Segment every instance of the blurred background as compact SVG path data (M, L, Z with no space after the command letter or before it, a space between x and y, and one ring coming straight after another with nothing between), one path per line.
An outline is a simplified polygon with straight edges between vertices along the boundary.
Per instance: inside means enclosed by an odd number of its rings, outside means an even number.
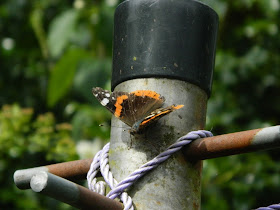
M13 182L14 170L91 157L109 140L109 126L98 127L99 124L110 125L111 114L98 104L97 100L91 95L91 88L96 85L110 90L112 53L113 19L115 7L122 1L116 0L73 0L67 1L45 0L2 0L0 4L0 176L0 209L73 209L67 205L28 190L24 191L17 189ZM207 127L215 135L276 125L280 122L280 27L280 0L204 0L203 2L209 5L218 13L220 20L212 94L208 102ZM233 156L204 161L202 188L202 209L234 209L245 210L280 202L280 149Z

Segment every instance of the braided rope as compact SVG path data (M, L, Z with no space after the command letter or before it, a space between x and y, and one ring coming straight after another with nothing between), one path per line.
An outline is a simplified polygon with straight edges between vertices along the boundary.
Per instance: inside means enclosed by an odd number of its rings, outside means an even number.
M105 188L107 183L112 190L108 193L107 197L114 199L119 196L124 205L124 210L134 210L131 197L127 193L123 191L134 183L146 173L151 170L157 167L161 163L168 159L171 155L179 150L184 146L190 143L195 139L209 137L213 136L211 132L203 130L198 131L193 131L184 136L180 138L173 144L167 148L167 150L161 153L153 159L143 165L132 173L126 178L119 183L114 179L112 174L109 169L109 164L108 155L110 144L111 143L107 143L95 156L91 164L90 169L87 175L88 185L89 189L102 195L105 195ZM280 210L280 204L275 204L265 207L260 207L255 210ZM96 176L99 170L99 168L106 183L102 181L97 182Z
M126 178L119 183L118 184L115 188L110 191L107 196L108 197L112 199L116 198L122 191L129 187L146 173L151 170L155 168L161 163L168 159L171 155L179 150L184 146L190 143L194 140L200 138L208 137L212 136L212 133L208 131L200 130L198 131L193 131L182 137L177 140L177 142L168 147L167 150L161 153L153 159L143 165L132 173Z
M103 149L98 152L94 157L87 175L88 185L88 187L91 191L96 192L100 194L105 196L105 192L106 184L107 183L112 190L118 183L113 177L113 176L109 169L108 159L108 155L110 144L111 143L107 143L103 148ZM127 210L133 210L134 208L132 204L132 200L130 196L125 192L123 192L120 197L120 198L124 205L124 209ZM102 181L97 182L97 180L96 176L99 170L99 168L103 177L106 182Z
M168 159L171 155L179 150L184 146L190 143L194 140L199 138L203 138L213 136L211 132L203 130L198 131L193 131L184 136L180 138L173 144L167 148L167 150L161 153L153 159L145 164L135 171L129 175L129 176L119 183L114 179L112 174L109 169L109 164L108 156L109 148L110 144L108 142L103 148L103 149L96 154L90 167L90 169L87 175L88 185L89 189L100 194L105 195L105 182L97 182L95 177L99 170L99 168L104 179L109 186L112 190L108 193L107 197L114 199L119 196L124 205L124 209L129 210L127 209L133 210L132 199L124 190L129 187L134 183L147 172L157 167L161 163Z
M267 207L260 207L255 210L279 210L280 208L280 204L274 204L272 205L271 205Z

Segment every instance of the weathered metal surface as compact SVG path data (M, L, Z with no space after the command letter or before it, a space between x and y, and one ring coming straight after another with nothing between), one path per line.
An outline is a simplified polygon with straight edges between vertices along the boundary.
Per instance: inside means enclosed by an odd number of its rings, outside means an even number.
M184 153L187 158L196 159L200 160L232 155L237 154L250 152L271 149L280 147L280 126L275 126L259 129L245 131L233 133L221 135L203 139L199 139L195 141L185 148Z
M144 208L148 205L155 205L161 209L167 209L171 206L166 206L165 202L173 202L170 196L174 193L185 193L184 191L196 190L193 193L199 193L200 189L199 182L191 179L195 179L194 176L200 177L200 162L188 163L186 159L197 160L214 158L242 153L272 149L280 147L280 126L274 126L265 128L239 132L216 136L208 138L196 140L184 149L185 158L180 152L165 163L139 181L130 191L130 195L134 197L134 202L139 209ZM47 184L50 192L44 193L56 199L77 207L83 205L102 205L109 200L99 200L102 203L97 204L93 199L101 199L95 193L91 194L87 189L61 178L48 174L43 173L49 171L63 177L84 177L89 169L91 161L91 159L74 161L46 166L15 171L14 180L17 186L21 189L25 189L30 188L30 181L35 174L37 178L33 178L32 185L34 192L42 191ZM163 150L169 145L168 141L175 141L177 137L176 133L168 136L170 138L164 138L164 144L162 147L158 139L160 136L148 136L148 139L134 139L132 143L126 138L119 139L121 135L126 133L122 131L116 140L124 140L126 141L114 142L111 148L110 160L110 164L116 178L120 180L124 178L130 172L149 160L156 155L157 151ZM50 184L45 180L59 180L54 184ZM199 204L193 201L193 209L199 208ZM185 181L184 176L187 180L183 187L177 181ZM183 135L187 131L179 129L179 135ZM169 130L161 131L159 126L159 132L164 135ZM115 124L122 125L117 119ZM142 190L147 194L140 195ZM76 203L78 194L81 197ZM176 194L176 199L182 195ZM62 192L64 190L68 191L69 194ZM145 143L141 147L141 140ZM141 204L140 200L147 200ZM185 201L177 201L179 204ZM114 172L119 169L121 172ZM49 178L54 176L55 179ZM135 152L135 156L131 155ZM57 189L58 185L61 189ZM192 200L192 197L187 198ZM38 173L43 175L37 175Z
M273 149L280 147L280 126L266 127L268 128L257 129L239 132L221 135L203 139L198 139L192 143L183 150L187 159L195 159L200 160L220 157L250 152ZM89 169L92 159L73 161L38 167L28 169L18 170L14 173L14 181L17 187L21 189L26 189L30 188L30 181L33 175L41 171L46 171L61 177L73 180L80 179L84 179ZM154 150L154 142L149 142ZM131 142L133 147L135 142Z
M132 0L128 1L123 1L116 9L114 19L114 36L112 86L113 89L122 82L138 78L161 78L176 79L195 84L202 89L209 95L211 91L215 54L218 26L218 16L214 10L198 1L194 0L183 0L179 1L171 0Z
M44 171L47 172L48 170L48 168L44 166L40 167L33 168L25 169L15 171L13 178L14 178L14 182L19 189L30 189L30 181L33 176L40 171Z
M87 176L85 176L89 169L92 159L86 159L84 160L71 161L67 162L50 165L47 166L50 173L51 173L64 178L76 180L74 179L83 179Z
M31 179L30 183L31 189L35 192L41 193L80 209L94 209L98 210L111 209L122 210L123 208L122 204L114 200L108 198L97 193L91 191L86 188L76 184L72 182L47 172L41 171L34 175Z
M207 95L203 90L194 85L178 80L146 78L148 79L136 79L124 82L117 86L116 90L122 91L124 90L129 92L137 90L143 90L148 89L156 91L166 98L165 106L173 104L185 104L183 108L175 111L159 120L156 124L148 129L146 134L133 136L129 134L129 127L113 116L112 122L110 150L109 156L110 168L116 180L121 181L140 166L153 158L187 132L193 130L203 129L205 122ZM201 162L197 161L191 163L186 160L182 152L178 152L157 168L149 173L139 180L127 191L131 197L137 209L200 209L200 192Z
M82 160L72 161L61 163L38 167L28 169L18 170L14 173L14 181L16 185L19 189L26 189L30 188L30 181L33 175L39 172L39 171L43 171L48 172L61 177L73 180L81 179L85 179L87 173L89 169L92 159L85 159L87 160Z

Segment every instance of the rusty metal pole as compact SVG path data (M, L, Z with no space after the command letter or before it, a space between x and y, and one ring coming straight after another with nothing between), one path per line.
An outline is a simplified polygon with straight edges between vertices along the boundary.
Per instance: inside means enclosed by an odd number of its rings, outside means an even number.
M29 189L30 187L30 181L32 177L40 171L43 171L51 173L58 176L72 180L78 180L85 179L88 171L89 170L92 159L87 159L83 160L79 160L60 163L44 166L31 168L27 169L23 169L15 171L14 176L14 181L16 185L19 189Z
M190 0L181 1L159 0L129 0L120 4L116 10L115 16L113 62L112 89L120 91L153 90L163 95L166 99L165 106L173 104L185 104L184 108L177 110L161 119L156 125L148 129L146 133L142 135L131 136L123 123L114 117L112 118L111 141L109 160L110 166L116 180L120 181L126 178L129 174L164 150L181 136L192 130L204 129L207 101L211 91L212 78L218 22L217 14L209 7L196 1ZM179 152L141 179L128 190L137 209L200 209L200 185L202 161L190 162L184 157L183 152Z
M122 204L114 200L108 198L97 193L93 192L88 189L84 187L62 178L53 174L44 171L40 171L33 175L30 181L30 185L31 189L35 192L41 193L58 200L80 209L92 209L99 210L110 209L119 210L123 209Z
M269 127L251 130L244 131L233 133L225 134L213 137L203 139L199 139L193 142L187 147L184 149L184 153L188 159L200 160L220 157L251 152L261 151L262 150L275 149L280 147L280 126L273 126Z

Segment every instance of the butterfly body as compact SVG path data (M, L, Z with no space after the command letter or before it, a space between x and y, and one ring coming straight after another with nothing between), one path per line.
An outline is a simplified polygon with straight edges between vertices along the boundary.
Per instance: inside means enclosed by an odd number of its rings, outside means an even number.
M130 93L119 91L115 91L111 93L108 91L98 87L92 89L93 95L98 99L100 103L104 106L116 117L131 127L130 132L132 134L139 134L143 132L147 127L166 115L177 109L181 108L185 105L173 105L163 108L161 108L165 100L165 98L156 92L149 90L140 90L134 91Z

